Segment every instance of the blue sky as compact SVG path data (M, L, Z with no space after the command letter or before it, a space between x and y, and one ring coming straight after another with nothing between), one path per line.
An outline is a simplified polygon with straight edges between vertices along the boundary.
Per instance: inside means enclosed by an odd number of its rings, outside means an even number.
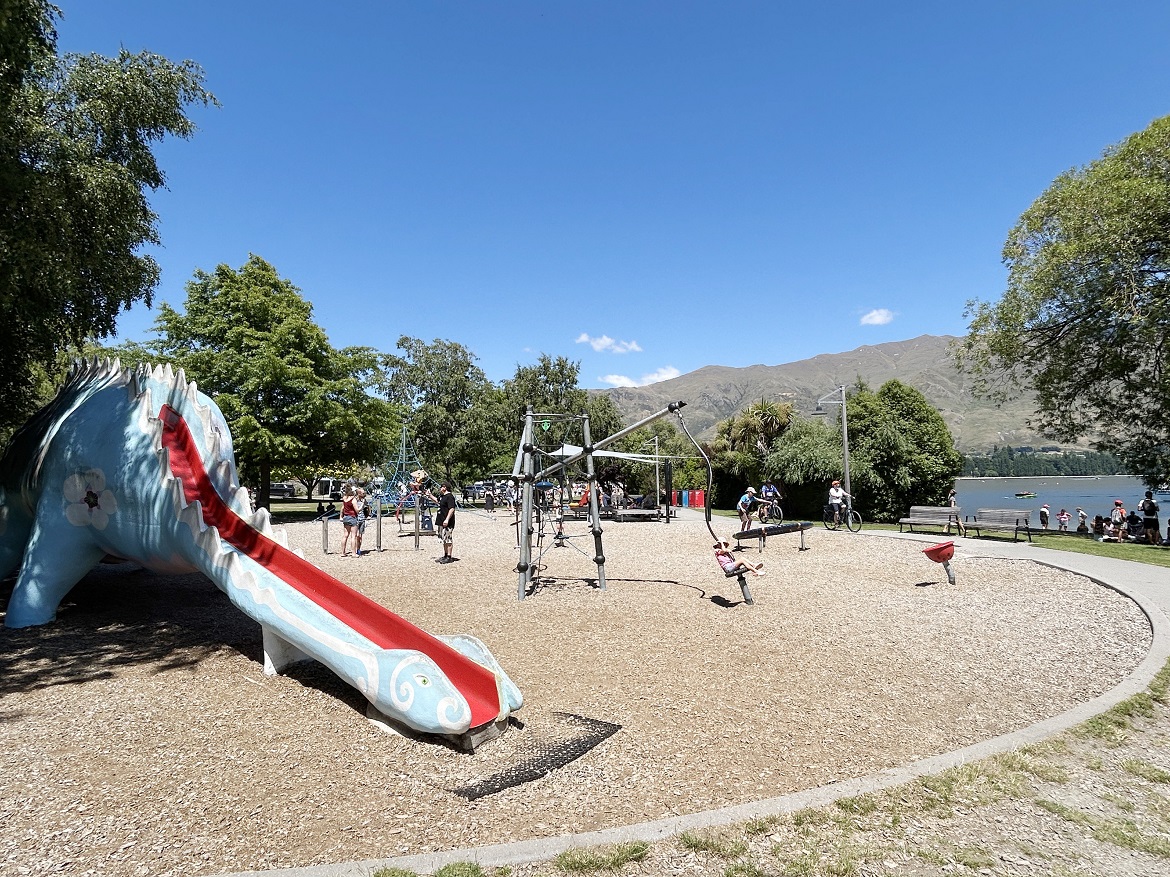
M120 47L199 62L223 108L196 111L199 133L158 148L169 188L152 197L164 246L152 252L164 271L155 299L181 308L192 272L261 255L302 290L334 346L367 345L390 352L401 335L457 341L472 350L490 379L500 382L544 353L580 361L583 387L643 384L710 365L776 364L924 334L963 334L965 301L997 298L1005 285L1000 248L1017 217L1056 177L1170 111L1170 3L1082 0L947 2L514 2L436 2L264 0L59 0L59 50L114 55ZM140 305L119 320L122 338L146 339L154 314Z

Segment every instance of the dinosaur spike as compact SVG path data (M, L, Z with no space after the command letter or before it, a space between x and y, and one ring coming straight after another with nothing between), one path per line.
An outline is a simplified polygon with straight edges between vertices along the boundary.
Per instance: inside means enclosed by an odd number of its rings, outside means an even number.
M269 510L260 506L254 512L249 522L253 527L266 535L270 534L272 530Z
M240 516L244 517L250 517L253 512L250 495L247 489L241 486L237 486L233 493L234 506L245 510L247 513Z

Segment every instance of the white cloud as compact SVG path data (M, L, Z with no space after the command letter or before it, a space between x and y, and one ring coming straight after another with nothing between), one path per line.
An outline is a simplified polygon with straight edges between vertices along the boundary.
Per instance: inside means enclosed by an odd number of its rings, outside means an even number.
M895 313L885 308L878 308L870 311L862 316L860 320L860 325L884 325L889 323L894 319Z
M600 382L613 387L636 387L640 385L637 382L626 376L612 374L597 378Z
M641 385L646 385L678 377L681 373L678 369L671 366L667 366L659 369L655 372L643 376L641 380Z
M601 377L598 380L613 387L639 387L678 377L681 373L678 369L671 366L666 366L654 372L642 376L638 381L623 375L612 374Z
M641 348L636 341L617 341L607 335L592 337L586 333L582 333L576 338L576 343L587 343L597 352L607 351L619 354L631 352L643 352Z

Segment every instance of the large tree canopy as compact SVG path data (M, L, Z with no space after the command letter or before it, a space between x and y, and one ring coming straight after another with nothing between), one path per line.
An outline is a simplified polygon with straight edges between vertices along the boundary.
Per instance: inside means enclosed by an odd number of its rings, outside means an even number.
M490 385L483 371L475 364L476 358L470 350L455 342L438 339L429 344L408 336L401 336L396 346L403 354L384 357L391 374L387 387L388 397L409 411L409 429L420 460L447 479L454 480L464 474L461 455L468 443L463 439L469 426L468 412Z
M268 486L274 467L304 471L367 462L381 462L396 443L401 420L394 406L366 391L383 379L377 353L367 348L334 349L321 329L312 321L312 307L291 282L280 277L270 264L253 254L238 271L221 264L211 274L199 270L187 285L187 299L184 313L163 303L155 326L161 338L145 346L152 354L179 367L218 403L231 428L241 477L258 487L261 505L267 505Z
M20 423L40 400L45 369L61 350L113 334L118 313L140 300L148 302L160 274L156 262L140 248L158 241L155 217L145 193L162 187L166 180L151 150L168 135L190 138L195 126L185 112L189 105L215 103L215 97L203 88L203 71L191 61L176 64L151 53L132 54L123 51L114 59L93 55L57 57L53 24L58 10L43 0L0 0L0 345L6 354L0 360L0 434Z
M1036 424L1053 439L1071 441L1087 435L1153 486L1170 480L1170 118L1165 116L1113 148L1092 164L1063 173L1022 215L1002 251L1009 273L1007 289L999 302L970 302L970 332L958 349L958 363L976 377L978 389L990 396L1035 390L1038 409Z

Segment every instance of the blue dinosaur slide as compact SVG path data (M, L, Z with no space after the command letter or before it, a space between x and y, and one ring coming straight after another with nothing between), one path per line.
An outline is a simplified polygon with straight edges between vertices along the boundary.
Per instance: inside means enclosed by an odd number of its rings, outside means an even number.
M455 736L501 721L522 705L522 696L484 644L470 635L433 636L321 571L280 543L272 532L265 509L254 512L236 477L230 433L215 403L167 367L126 371L117 363L90 361L76 364L59 396L14 437L0 465L0 576L20 568L4 621L10 628L51 622L64 595L105 556L132 560L159 572L202 571L263 629L266 655L279 654L271 669L302 656L317 659L359 690L380 713L416 731Z

